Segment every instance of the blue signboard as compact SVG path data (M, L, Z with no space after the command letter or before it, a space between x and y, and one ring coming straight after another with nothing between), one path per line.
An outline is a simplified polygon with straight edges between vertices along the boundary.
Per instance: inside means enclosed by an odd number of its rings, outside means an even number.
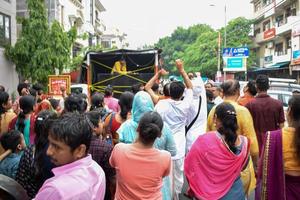
M249 48L247 47L240 47L236 48L224 48L223 51L223 57L248 57L249 55Z
M300 57L300 50L295 50L297 51L293 51L293 59L299 59Z
M227 68L242 68L243 66L243 58L228 58L227 61Z

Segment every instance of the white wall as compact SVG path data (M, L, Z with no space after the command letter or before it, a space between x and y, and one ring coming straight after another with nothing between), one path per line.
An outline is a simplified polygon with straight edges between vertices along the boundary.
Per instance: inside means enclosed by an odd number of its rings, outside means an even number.
M7 60L4 55L4 48L0 46L0 85L3 85L7 89L9 93L11 93L17 89L18 81L18 75L15 70L15 65ZM6 1L2 0L0 0L0 12L10 16L11 22L11 41L12 45L14 45L16 41L16 0L10 0L10 3Z

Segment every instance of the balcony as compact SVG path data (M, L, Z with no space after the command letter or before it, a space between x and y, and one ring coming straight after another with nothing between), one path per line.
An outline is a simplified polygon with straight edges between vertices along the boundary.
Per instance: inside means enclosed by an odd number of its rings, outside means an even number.
M278 63L291 61L292 56L291 55L291 49L288 49L283 52L275 52L275 54L273 58L273 63Z
M274 2L272 3L271 3L267 5L265 5L260 9L255 12L253 16L253 19L257 20L261 18L266 18L273 15L275 12L274 6Z
M83 9L84 8L82 2L82 0L71 0L75 6L76 6L81 9Z
M106 10L100 1L101 0L96 0L95 3L96 9L97 9L101 12L107 11Z
M98 18L96 18L95 21L95 31L101 34L103 34L106 29L106 26L104 24L103 20L102 20Z
M264 42L264 38L262 37L264 37L264 33L263 32L261 33L256 34L256 35L254 39L255 44L256 43L260 43Z
M292 30L292 25L296 23L296 22L300 22L300 17L298 16L291 16L289 17L281 23L276 23L276 34L279 35L286 33Z

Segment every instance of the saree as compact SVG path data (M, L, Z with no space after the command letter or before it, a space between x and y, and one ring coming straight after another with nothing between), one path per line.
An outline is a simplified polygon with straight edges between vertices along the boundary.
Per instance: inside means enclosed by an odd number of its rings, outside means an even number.
M248 151L248 140L243 136L239 136L242 141L243 139L243 145L239 154L237 155L230 151L225 145L220 137L218 137L216 132L211 132L198 137L198 138L187 155L184 164L184 171L190 186L189 194L199 199L220 199L227 196L228 193L235 193L235 198L237 194L242 197L237 199L245 199L245 195L240 177L241 172L248 159L249 152Z
M265 143L263 147L262 156L259 164L258 175L258 182L255 196L257 200L275 200L273 199L289 200L300 199L300 177L286 175L284 171L282 137L282 130L277 130L275 131L271 131L266 133Z

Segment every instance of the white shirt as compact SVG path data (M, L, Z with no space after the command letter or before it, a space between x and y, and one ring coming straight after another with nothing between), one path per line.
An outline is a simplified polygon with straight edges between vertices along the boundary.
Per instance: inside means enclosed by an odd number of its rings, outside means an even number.
M201 95L201 107L200 112L195 122L191 128L189 130L186 136L186 149L189 150L194 142L198 137L206 132L207 120L207 102L205 86L201 77L198 77L192 80L193 88L193 101L192 106L188 114L187 122L188 126L195 118L198 112L199 106L199 100L200 100L199 96Z
M174 138L176 144L177 152L176 156L172 157L173 160L182 159L185 155L186 138L185 137L185 127L187 123L188 114L192 105L193 97L193 90L191 89L186 89L184 99L181 101L177 101L170 99L160 100L155 107L155 111L159 113L161 116L164 122L167 123L173 134Z
M221 102L222 104L224 100L219 96L218 96L214 99L214 103L217 105L221 104Z

